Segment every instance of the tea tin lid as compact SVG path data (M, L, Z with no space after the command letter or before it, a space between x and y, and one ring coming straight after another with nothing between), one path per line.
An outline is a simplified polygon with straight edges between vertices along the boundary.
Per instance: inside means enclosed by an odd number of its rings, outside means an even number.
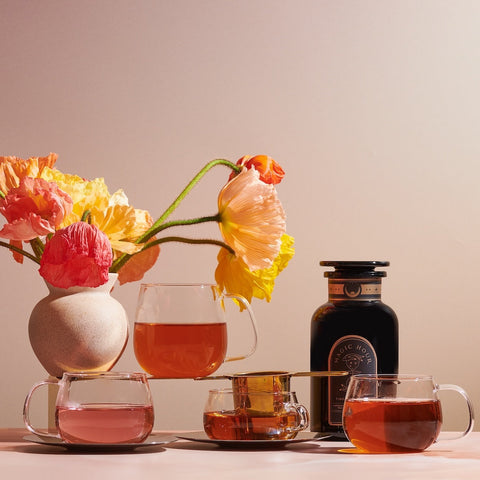
M324 272L324 276L328 278L343 278L347 275L349 278L356 277L385 277L387 272L381 271L376 271L375 267L385 267L390 265L390 261L320 261L320 265L323 266L334 267L335 271L330 271Z

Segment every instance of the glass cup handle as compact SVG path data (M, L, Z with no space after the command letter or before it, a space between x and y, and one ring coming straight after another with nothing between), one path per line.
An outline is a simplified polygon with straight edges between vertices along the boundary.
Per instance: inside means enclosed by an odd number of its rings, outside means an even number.
M244 355L237 356L231 357L226 357L224 361L226 362L239 360L244 359L252 355L255 351L257 346L258 336L258 332L256 320L255 316L251 307L248 301L244 297L239 295L225 293L222 295L226 298L234 299L240 302L248 312L253 329L254 333L254 338L253 343L248 353Z
M454 437L444 438L441 440L452 440L461 438L469 434L473 430L474 422L474 410L473 405L467 394L464 389L456 385L452 384L442 384L437 386L437 391L444 390L448 390L455 391L465 398L468 408L469 416L469 420L467 428L459 435Z
M39 388L46 385L58 385L58 382L50 380L45 380L35 384L31 389L28 394L25 400L23 410L23 420L26 427L30 432L35 434L39 436L45 436L53 438L60 438L59 434L53 434L47 431L42 431L35 429L35 427L31 425L29 413L29 410L32 397L35 391Z
M288 433L297 432L304 430L308 427L309 423L309 417L308 410L303 405L294 403L295 404L289 404L289 411L294 411L300 421L295 427L288 428Z

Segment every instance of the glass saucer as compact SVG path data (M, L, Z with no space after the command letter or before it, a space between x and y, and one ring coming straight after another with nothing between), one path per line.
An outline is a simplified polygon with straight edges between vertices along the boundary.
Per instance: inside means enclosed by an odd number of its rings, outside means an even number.
M301 432L297 434L295 438L289 439L256 440L229 440L213 439L207 436L206 432L200 431L194 431L181 434L176 434L177 438L194 442L198 442L215 444L222 447L237 448L279 448L296 443L312 441L320 441L329 438L329 436L318 436L318 432Z
M152 433L143 443L128 443L106 444L92 444L68 443L59 438L55 438L47 436L32 434L24 436L23 439L27 441L43 445L63 447L73 451L96 451L100 452L115 451L125 451L148 447L168 444L177 441L177 438L171 435L160 433Z

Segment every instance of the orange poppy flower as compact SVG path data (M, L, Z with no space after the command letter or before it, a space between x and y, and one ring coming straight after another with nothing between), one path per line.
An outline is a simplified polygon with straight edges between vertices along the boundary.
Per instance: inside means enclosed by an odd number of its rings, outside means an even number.
M29 159L25 160L15 156L0 156L0 190L5 195L13 188L18 187L22 178L27 177L39 177L45 167L53 167L57 159L57 154L51 153L45 157L30 157Z
M284 170L282 168L272 157L264 155L249 156L247 155L239 159L236 164L240 166L243 166L248 169L253 168L259 172L260 176L260 180L268 184L277 184L281 182L285 174ZM230 180L234 177L236 173L231 173Z

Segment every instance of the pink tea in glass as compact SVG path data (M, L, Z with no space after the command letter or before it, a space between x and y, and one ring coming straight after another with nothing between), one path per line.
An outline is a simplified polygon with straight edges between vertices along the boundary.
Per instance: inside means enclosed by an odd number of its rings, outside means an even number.
M102 444L125 443L142 443L152 431L154 419L153 405L116 404L109 404L84 404L76 407L56 406L56 426L63 440L68 443L98 443Z

